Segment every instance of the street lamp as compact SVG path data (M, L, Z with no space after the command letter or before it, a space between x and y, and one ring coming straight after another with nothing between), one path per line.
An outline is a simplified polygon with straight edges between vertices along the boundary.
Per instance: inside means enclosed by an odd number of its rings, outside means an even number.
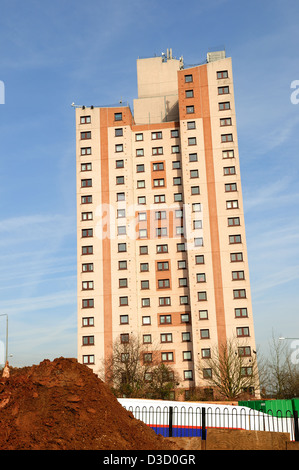
M8 358L8 314L0 314L0 316L6 316L6 344L5 363L7 362Z
M282 340L299 340L299 338L291 337L280 337L277 339Z

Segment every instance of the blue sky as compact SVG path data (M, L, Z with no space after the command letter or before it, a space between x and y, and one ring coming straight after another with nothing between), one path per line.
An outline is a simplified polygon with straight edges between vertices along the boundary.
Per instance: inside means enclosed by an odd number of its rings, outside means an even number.
M0 80L5 84L5 103L0 105L0 205L1 209L0 228L0 314L7 314L9 319L9 353L14 354L9 363L15 366L36 364L46 358L76 357L76 199L75 176L75 126L72 102L83 105L104 105L116 103L121 99L132 103L137 94L136 61L137 57L149 57L171 48L175 57L183 56L186 65L197 64L205 60L208 49L224 46L233 63L238 133L256 340L259 347L267 345L273 335L299 337L299 247L298 190L299 106L291 102L291 81L299 80L298 39L299 3L294 0L279 1L191 0L187 3L175 0L132 0L107 2L102 0L43 0L0 0ZM0 317L0 340L4 340L5 316Z

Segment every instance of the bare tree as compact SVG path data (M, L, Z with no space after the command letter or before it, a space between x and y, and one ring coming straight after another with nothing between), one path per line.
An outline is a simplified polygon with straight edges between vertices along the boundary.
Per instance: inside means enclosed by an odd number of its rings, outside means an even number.
M222 399L237 399L247 392L251 393L259 388L259 381L256 354L247 346L242 344L238 338L233 338L211 350L211 354L209 358L201 359L199 361L197 369L205 384L213 389L215 397Z
M103 365L101 373L105 381L117 396L135 398L156 398L165 399L170 397L170 392L174 389L177 379L173 369L160 361L159 349L152 344L144 344L136 335L130 335L128 341L122 342L115 340L110 358Z

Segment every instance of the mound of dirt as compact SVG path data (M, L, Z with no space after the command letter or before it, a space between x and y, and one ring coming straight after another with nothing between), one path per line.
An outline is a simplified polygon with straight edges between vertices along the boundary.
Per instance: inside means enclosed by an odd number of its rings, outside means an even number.
M78 363L76 359L57 358L53 361L45 360L38 365L12 370L9 376L0 378L0 450L160 450L170 450L179 449L176 445L158 435L141 421L135 419L132 414L123 408L107 386L86 366Z

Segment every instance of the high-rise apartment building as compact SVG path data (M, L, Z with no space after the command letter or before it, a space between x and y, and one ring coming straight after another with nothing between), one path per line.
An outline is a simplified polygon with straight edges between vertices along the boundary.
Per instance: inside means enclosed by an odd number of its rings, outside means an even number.
M98 371L102 363L110 355L114 341L127 342L133 334L149 345L157 345L162 361L173 366L179 375L181 387L187 390L193 386L205 386L205 378L196 372L198 358L209 357L213 348L233 337L242 338L244 346L242 354L249 357L248 368L255 345L240 172L231 59L222 51L208 54L206 63L185 69L182 59L173 59L171 49L165 56L137 60L138 97L134 102L134 113L128 106L108 107L76 107L77 161L78 271L78 360Z

